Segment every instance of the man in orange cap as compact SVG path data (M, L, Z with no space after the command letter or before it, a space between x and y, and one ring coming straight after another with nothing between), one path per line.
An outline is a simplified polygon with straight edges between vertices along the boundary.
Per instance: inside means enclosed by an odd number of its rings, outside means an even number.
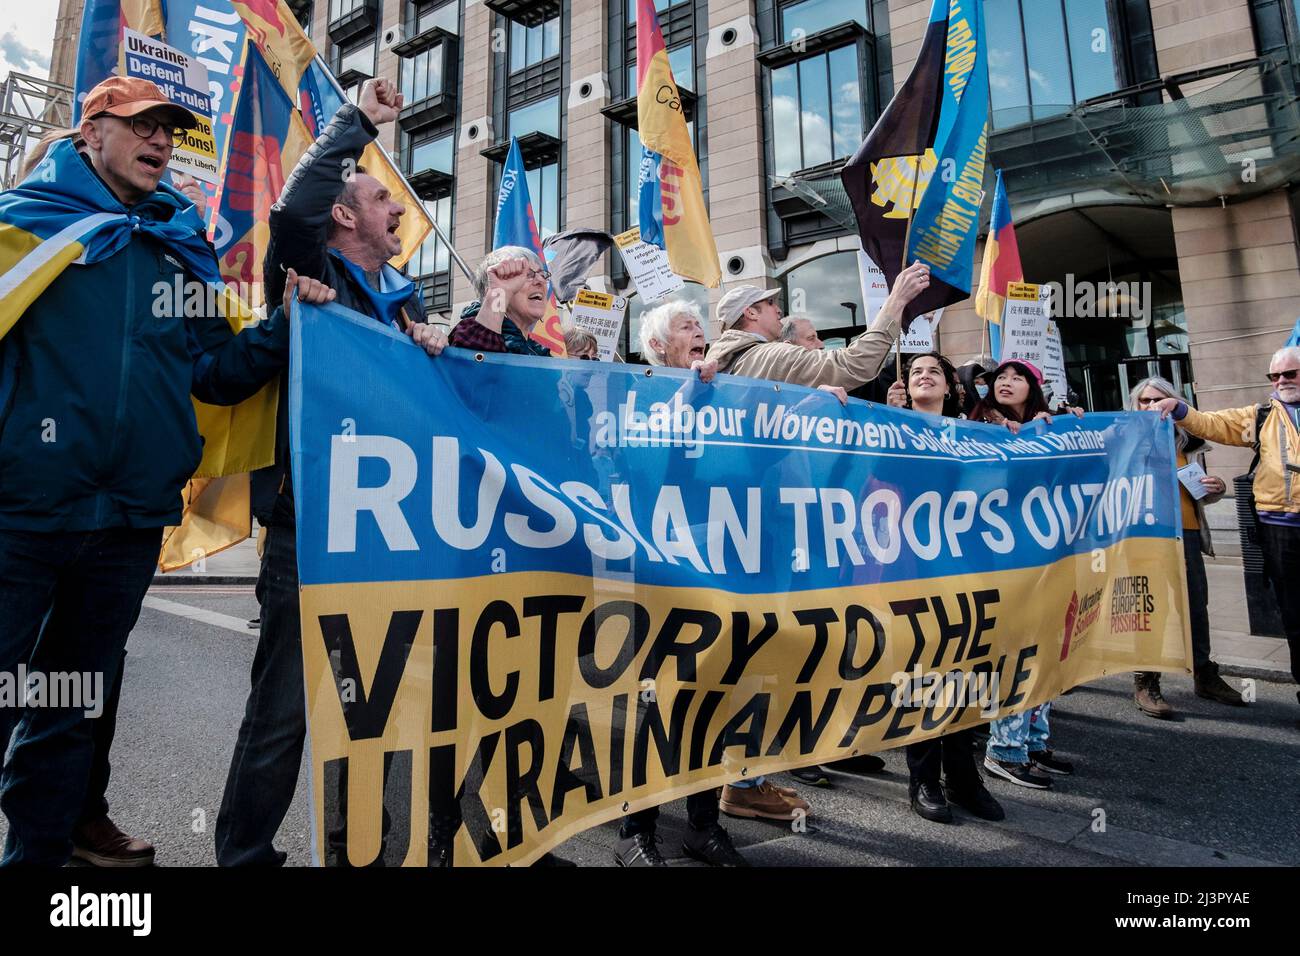
M118 679L124 649L156 567L163 527L181 521L181 489L201 461L202 446L190 395L210 404L234 405L254 394L283 368L288 354L284 323L273 318L235 335L220 311L198 315L172 298L174 289L221 283L217 262L193 203L163 179L174 146L196 120L147 81L112 77L91 90L83 103L82 152L69 138L53 143L32 174L0 196L0 249L6 253L8 288L23 290L3 302L18 311L0 340L0 699L0 741L15 741L0 771L0 808L10 823L1 864L63 865L67 860L91 770L94 721L114 721L103 695ZM100 865L138 865L152 861L153 848L122 833L104 817L92 843ZM14 675L48 670L44 685L80 686L76 699L20 700L2 690ZM288 276L304 301L325 301L332 296L319 282ZM66 262L71 236L78 257L60 270L49 265Z

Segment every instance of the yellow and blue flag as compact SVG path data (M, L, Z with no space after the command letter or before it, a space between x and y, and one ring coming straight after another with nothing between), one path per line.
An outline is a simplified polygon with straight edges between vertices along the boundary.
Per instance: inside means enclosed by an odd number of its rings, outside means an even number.
M188 199L164 182L158 189L176 197L184 208L166 222L134 218L89 170L68 139L54 144L44 159L17 188L0 193L0 338L9 332L35 300L71 265L100 262L124 248L136 230L149 233L176 255L193 278L208 284L233 330L255 319L220 277L211 250L204 239L205 225ZM273 462L277 391L273 384L236 407L220 407L194 402L205 451L196 476L216 477L260 468Z
M718 254L703 196L701 177L682 108L680 92L674 80L653 0L637 0L637 58L638 126L642 147L639 214L641 239L666 249L673 273L712 288L720 285L721 276Z
M931 285L906 308L908 320L969 297L973 283L973 261L986 166L989 89L982 3L971 0L935 0L916 65L840 176L853 205L864 250L881 267L891 288L905 265L919 260L931 266Z

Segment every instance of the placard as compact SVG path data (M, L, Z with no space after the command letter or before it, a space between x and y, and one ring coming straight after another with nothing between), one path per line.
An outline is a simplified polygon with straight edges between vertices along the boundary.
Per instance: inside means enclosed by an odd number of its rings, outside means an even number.
M598 356L600 361L613 361L617 348L626 312L627 300L621 297L584 289L579 291L570 309L571 320L576 327L594 336L598 345Z
M215 184L220 182L219 165L213 129L212 111L206 67L198 60L165 43L124 27L122 48L125 76L148 80L156 85L169 101L190 111L196 118L198 127L186 131L184 141L173 149L169 168L190 175L199 180Z
M668 296L684 287L684 280L671 271L666 250L641 240L639 226L615 236L615 241L628 271L638 292L646 303L655 302Z

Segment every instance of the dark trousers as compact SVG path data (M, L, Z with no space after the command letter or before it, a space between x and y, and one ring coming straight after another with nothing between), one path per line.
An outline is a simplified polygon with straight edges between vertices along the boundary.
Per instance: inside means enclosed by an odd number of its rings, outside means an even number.
M1284 632L1290 649L1291 674L1300 683L1300 528L1275 525L1259 521L1259 542L1281 614Z
M975 738L973 729L966 729L935 738L907 745L905 752L912 788L924 783L939 786L941 770L949 788L956 791L969 792L979 783L979 776L975 761Z
M702 792L689 795L686 799L687 812L689 825L694 829L706 829L719 822L719 789L711 789ZM622 837L626 838L642 833L651 833L655 831L660 808L656 806L628 814L623 820L621 830Z
M306 731L306 725L295 533L292 527L275 526L268 529L256 592L261 606L260 637L251 672L251 688L231 762L215 830L216 861L222 866L283 864L284 855L273 848L273 840L289 808L296 790Z
M1210 623L1208 611L1209 591L1202 549L1202 537L1199 531L1184 531L1183 543L1188 590L1188 605L1194 668L1200 671L1210 660Z
M161 528L123 528L89 532L36 532L0 531L0 671L15 675L19 664L53 673L98 675L105 697L119 679L125 645L153 576L161 540ZM13 728L13 744L0 775L0 805L10 824L2 863L61 866L71 855L71 833L81 814L93 763L95 724L113 720L107 707L97 720L87 718L84 707L27 707L6 716L0 735Z

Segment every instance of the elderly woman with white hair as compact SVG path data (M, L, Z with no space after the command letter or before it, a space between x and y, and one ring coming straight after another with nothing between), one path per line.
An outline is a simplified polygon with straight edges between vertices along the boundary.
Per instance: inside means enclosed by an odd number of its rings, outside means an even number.
M550 354L546 347L528 337L536 323L545 317L548 299L547 291L550 275L540 257L530 249L518 246L504 246L490 252L478 265L473 280L478 301L463 312L449 339L450 346L482 352L504 352L545 356Z
M651 365L688 369L698 372L703 383L711 381L717 370L717 361L705 359L706 343L702 315L697 304L683 300L670 300L645 312L641 318L640 339L642 357Z
M1184 537L1183 541L1188 587L1195 693L1203 698L1237 706L1243 705L1242 696L1219 676L1217 664L1210 659L1210 626L1208 612L1208 586L1203 554L1214 555L1203 506L1217 502L1226 492L1226 484L1221 478L1205 475L1199 479L1202 495L1196 498L1184 487L1179 487ZM1173 709L1162 696L1159 672L1139 672L1135 674L1135 705L1146 715L1162 719L1172 717ZM1179 393L1175 386L1164 378L1150 377L1139 382L1130 393L1129 408L1135 411L1153 410L1165 399L1179 399ZM1181 469L1194 462L1203 468L1203 449L1206 443L1182 430L1176 430L1177 465Z

